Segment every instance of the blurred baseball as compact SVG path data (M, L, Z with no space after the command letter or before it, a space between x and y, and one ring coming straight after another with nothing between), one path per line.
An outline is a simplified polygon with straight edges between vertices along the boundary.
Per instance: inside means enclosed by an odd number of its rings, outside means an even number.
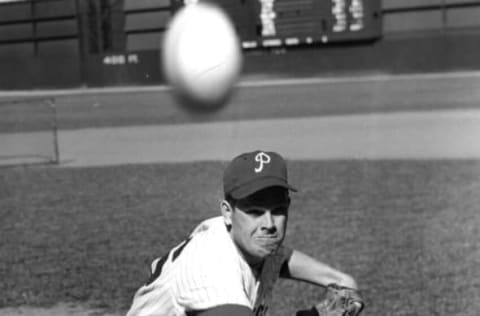
M166 80L172 87L175 94L180 102L193 110L206 111L218 109L228 101L241 71L243 58L238 37L232 22L224 11L216 5L201 2L187 5L179 10L173 17L164 38L163 46L162 63Z

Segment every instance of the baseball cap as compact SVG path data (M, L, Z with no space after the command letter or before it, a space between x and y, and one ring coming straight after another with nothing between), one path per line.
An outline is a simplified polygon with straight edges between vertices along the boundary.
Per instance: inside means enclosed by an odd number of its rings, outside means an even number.
M288 183L287 169L285 160L276 152L256 150L256 151L241 154L233 159L227 167L224 172L223 182L225 195L229 195L236 199L242 199L256 192L271 186L279 186L295 192L298 191Z

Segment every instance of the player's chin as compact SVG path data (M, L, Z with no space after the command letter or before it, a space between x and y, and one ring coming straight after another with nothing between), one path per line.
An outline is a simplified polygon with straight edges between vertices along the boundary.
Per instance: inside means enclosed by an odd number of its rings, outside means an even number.
M262 247L257 247L255 250L254 257L258 260L263 260L267 258L269 256L275 253L275 251L270 249L266 249Z
M274 254L277 251L281 244L281 241L271 241L269 242L261 242L257 243L257 251L259 255L259 256L264 257Z

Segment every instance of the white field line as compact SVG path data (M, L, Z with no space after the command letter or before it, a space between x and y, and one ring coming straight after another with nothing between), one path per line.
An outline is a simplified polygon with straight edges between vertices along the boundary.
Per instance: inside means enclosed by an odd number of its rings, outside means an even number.
M259 87L274 86L311 85L339 83L384 82L391 81L416 80L461 79L476 78L480 78L480 71L464 71L462 72L406 74L394 75L387 74L365 75L358 75L351 77L315 77L299 78L277 79L243 79L236 85L239 87ZM8 98L21 97L53 97L79 95L121 93L144 92L156 92L167 91L171 89L168 85L153 85L151 86L132 86L89 88L58 89L46 90L26 90L0 91L0 97Z

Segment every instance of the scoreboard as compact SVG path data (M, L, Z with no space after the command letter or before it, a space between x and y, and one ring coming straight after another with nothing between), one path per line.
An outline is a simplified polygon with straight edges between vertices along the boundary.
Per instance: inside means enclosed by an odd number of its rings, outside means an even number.
M218 0L211 1L224 8L232 19L239 35L244 49L252 49L266 47L277 47L348 42L375 40L381 36L381 0ZM196 0L172 0L172 8L178 8Z

